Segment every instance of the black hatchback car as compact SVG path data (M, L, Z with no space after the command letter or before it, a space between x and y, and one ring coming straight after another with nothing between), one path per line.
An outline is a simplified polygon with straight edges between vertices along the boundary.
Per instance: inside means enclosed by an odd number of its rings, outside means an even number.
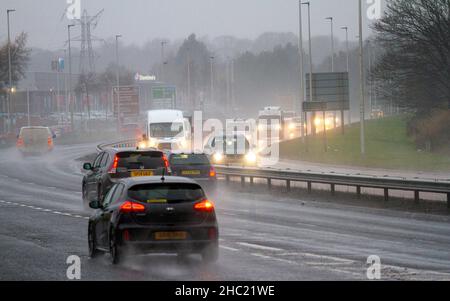
M179 151L169 152L167 156L171 169L172 175L177 176L190 178L203 185L211 187L215 186L217 181L217 177L215 169L212 165L207 155L203 153L190 153Z
M85 208L88 208L88 205L91 200L103 200L105 195L117 180L130 177L138 177L158 175L170 175L171 171L166 155L162 151L154 150L120 149L113 148L104 150L98 154L93 163L86 163L82 166L87 172L83 179L82 186L83 203Z
M140 177L119 180L106 195L103 202L96 200L89 203L90 207L96 210L89 220L88 232L89 254L92 259L102 252L109 252L112 263L116 265L125 254L160 253L178 254L184 256L191 254L201 254L203 262L215 262L218 258L218 238L219 234L214 205L206 196L202 188L192 180L176 177Z

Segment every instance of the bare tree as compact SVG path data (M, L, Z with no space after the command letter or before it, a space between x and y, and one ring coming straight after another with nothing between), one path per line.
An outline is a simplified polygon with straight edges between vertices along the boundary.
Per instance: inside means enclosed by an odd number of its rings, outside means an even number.
M14 83L17 83L24 75L28 63L31 50L26 47L27 37L27 33L22 33L18 35L14 42L11 43L11 53L12 79ZM8 81L8 46L6 42L4 45L0 45L0 82L4 82L6 84Z
M371 75L373 80L377 82L377 93L399 106L409 110L412 114L408 124L408 132L415 140L418 146L431 150L447 146L450 142L450 110L450 0L392 0L388 4L385 16L374 25L376 33L376 41L382 48L384 52Z

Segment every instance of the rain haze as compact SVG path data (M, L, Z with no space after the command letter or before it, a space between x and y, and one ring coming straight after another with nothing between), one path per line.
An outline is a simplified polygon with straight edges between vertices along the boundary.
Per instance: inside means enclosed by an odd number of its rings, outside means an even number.
M149 281L142 290L106 284L101 293L112 292L176 295L195 295L208 299L216 294L265 296L274 295L284 300L281 290L295 296L304 290L288 281L450 280L450 0L232 0L0 0L0 281L37 281L31 290L15 285L15 292L32 291L41 286L39 280L126 281ZM350 293L343 285L321 289L314 283L313 294L341 288ZM220 290L208 281L230 281ZM250 281L248 289L231 281ZM284 288L276 281L287 281Z
M229 35L241 38L253 39L265 32L289 32L298 33L298 2L285 0L230 0L226 1L216 0L129 0L125 2L116 0L81 0L81 8L87 10L91 16L104 9L104 13L95 32L96 36L106 39L117 34L123 35L123 41L127 44L142 45L149 40L156 38L183 39L192 33L202 36L215 37L225 35ZM16 34L20 31L28 32L30 46L53 50L63 47L66 36L66 26L69 22L65 16L66 0L42 0L38 1L24 0L2 0L2 7L13 7L17 10L12 21L11 31L12 35ZM351 39L356 39L357 31L357 2L353 0L312 0L311 17L313 21L312 36L329 34L329 24L323 19L329 16L334 16L337 28L348 25L351 29ZM0 28L0 41L6 37L5 21ZM346 38L342 31L336 30L336 36L341 39ZM4 9L0 14L1 20L6 20L6 14ZM365 25L365 34L370 32Z

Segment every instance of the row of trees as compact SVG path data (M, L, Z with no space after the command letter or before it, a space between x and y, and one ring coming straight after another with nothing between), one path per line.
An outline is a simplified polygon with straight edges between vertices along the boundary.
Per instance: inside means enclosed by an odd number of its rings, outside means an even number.
M373 26L376 32L376 41L383 50L383 54L372 74L372 78L378 83L377 87L378 93L393 100L396 104L412 113L409 123L409 133L416 139L418 146L424 146L428 149L436 149L450 142L450 116L449 112L450 102L450 0L399 0L389 2L385 16Z

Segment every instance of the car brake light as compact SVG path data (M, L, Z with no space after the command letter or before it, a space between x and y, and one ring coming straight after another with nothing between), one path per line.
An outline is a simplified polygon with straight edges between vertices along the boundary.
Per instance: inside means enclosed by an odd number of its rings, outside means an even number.
M214 204L208 200L204 200L200 202L195 204L194 207L194 208L196 211L205 212L210 212L214 211Z
M169 167L169 162L166 156L166 155L163 154L163 158L162 156L163 159L165 168L168 169Z
M49 136L47 141L49 146L51 146L53 143L51 136L50 138Z
M114 160L112 166L108 172L110 174L115 174L118 166L118 161L119 159L117 155L114 158Z
M216 176L216 172L214 167L212 165L210 169L209 175L211 178L215 178Z
M125 241L129 241L130 239L130 235L128 230L124 230L123 233L123 238Z
M16 146L17 144L17 147L21 147L24 146L24 142L23 138L18 138L17 142Z
M127 201L120 206L120 211L123 213L135 213L144 212L146 208L145 207L144 205L130 201Z
M208 237L210 240L214 240L217 239L218 235L217 230L216 228L209 228L208 231Z

